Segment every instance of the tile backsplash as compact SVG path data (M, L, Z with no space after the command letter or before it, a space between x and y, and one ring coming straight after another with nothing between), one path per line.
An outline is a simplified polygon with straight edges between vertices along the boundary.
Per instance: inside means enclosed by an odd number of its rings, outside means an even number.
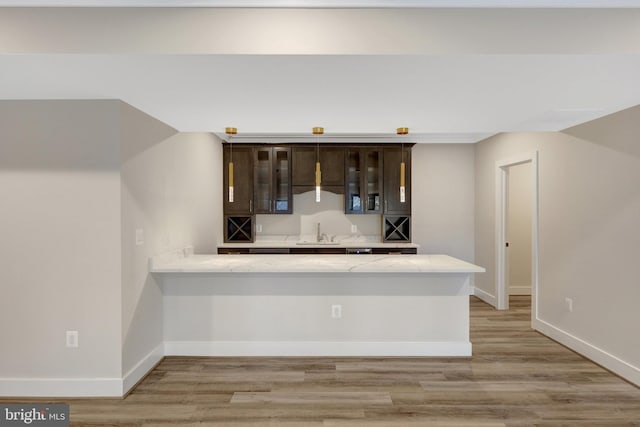
M256 215L256 223L263 230L255 235L260 241L268 236L299 236L304 239L305 236L316 237L316 224L320 222L320 232L330 236L366 236L374 240L381 240L381 215L345 215L344 210L344 196L329 192L321 191L321 202L315 202L315 192L312 191L293 196L293 213L288 215ZM354 224L358 228L356 233L351 232Z

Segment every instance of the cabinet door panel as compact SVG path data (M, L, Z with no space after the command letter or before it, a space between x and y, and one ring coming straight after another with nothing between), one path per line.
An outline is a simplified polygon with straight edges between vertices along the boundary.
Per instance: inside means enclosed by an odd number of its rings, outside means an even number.
M292 177L293 186L315 186L315 173L316 151L316 147L306 146L304 147L294 147L292 151L293 172Z
M273 148L273 185L272 192L273 198L272 213L292 213L292 207L291 162L291 150L288 148Z
M400 147L393 147L385 148L384 153L384 170L385 202L384 213L388 214L407 215L411 215L411 153L410 148L405 147L403 152ZM400 202L400 163L404 160L405 164L405 202Z
M223 206L225 214L252 214L253 184L253 151L252 147L240 147L227 145L224 147L223 164L223 185L224 201ZM229 203L229 180L229 163L232 158L234 165L234 201Z
M383 154L382 150L374 149L368 149L366 152L366 168L367 172L365 177L366 183L366 200L365 211L368 213L382 213L383 189L383 179L382 175L383 171Z
M339 194L344 194L345 173L344 156L344 147L323 147L322 145L319 147L322 178L321 186L324 191L330 191ZM317 160L317 148L314 146L307 146L303 147L293 147L292 151L293 163L293 173L292 182L294 187L298 187L301 189L293 189L298 194L307 191L313 191L315 187L315 164Z
M359 213L363 213L363 206L361 198L362 188L361 164L363 163L363 159L361 157L361 151L358 149L347 149L346 154L345 169L345 212L348 214Z
M322 175L322 184L323 188L326 187L344 186L344 182L345 170L344 165L345 151L343 147L324 147L320 146L320 156Z
M345 213L350 214L365 213L374 214L382 212L383 192L383 153L382 149L376 148L360 148L355 147L346 149L345 174Z
M254 198L255 212L259 214L270 213L272 205L272 196L271 192L272 188L272 163L271 148L255 148L254 165Z

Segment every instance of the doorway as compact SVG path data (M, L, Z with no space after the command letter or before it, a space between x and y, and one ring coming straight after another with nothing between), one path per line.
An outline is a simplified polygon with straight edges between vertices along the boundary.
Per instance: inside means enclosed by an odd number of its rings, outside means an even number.
M538 256L538 156L537 151L516 156L496 163L496 280L497 308L506 311L509 307L509 294L531 294L532 319L537 316Z
M533 188L531 180L532 166L531 162L508 166L507 174L506 233L505 286L507 293L507 298L512 295L531 295L531 281L532 259L531 255L532 245L532 230L531 226L532 206L532 194Z

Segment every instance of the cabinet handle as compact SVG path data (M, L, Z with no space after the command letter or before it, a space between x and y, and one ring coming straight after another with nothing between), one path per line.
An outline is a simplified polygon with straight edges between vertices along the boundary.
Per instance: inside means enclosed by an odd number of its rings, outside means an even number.
M252 203L252 199L250 199L249 202L249 212L252 213L253 211Z
M385 200L384 203L384 212L386 213L388 210L388 200Z

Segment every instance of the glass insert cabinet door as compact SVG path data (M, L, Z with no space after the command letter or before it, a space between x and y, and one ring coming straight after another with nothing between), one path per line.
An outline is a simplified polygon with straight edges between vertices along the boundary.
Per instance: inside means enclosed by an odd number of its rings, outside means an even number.
M378 214L382 212L383 196L382 162L383 158L381 149L361 148L347 149L345 166L346 167L345 212L348 214L358 214L363 213Z
M274 172L273 176L274 180L273 193L273 205L272 207L273 213L289 213L292 211L291 200L292 196L291 191L291 170L290 149L273 148L274 163Z
M345 203L346 213L363 213L363 208L361 196L361 154L359 149L348 149L346 156L346 180Z
M255 213L270 213L271 209L271 186L272 180L271 169L272 159L271 155L272 153L271 148L256 148L254 155L254 197Z
M255 150L254 163L254 196L255 212L263 214L276 213L292 213L291 164L291 153L290 148L276 147L262 147Z
M381 213L382 209L382 190L383 180L381 175L382 171L382 153L378 150L367 150L366 154L367 176L366 174L367 196L366 211L369 213Z

